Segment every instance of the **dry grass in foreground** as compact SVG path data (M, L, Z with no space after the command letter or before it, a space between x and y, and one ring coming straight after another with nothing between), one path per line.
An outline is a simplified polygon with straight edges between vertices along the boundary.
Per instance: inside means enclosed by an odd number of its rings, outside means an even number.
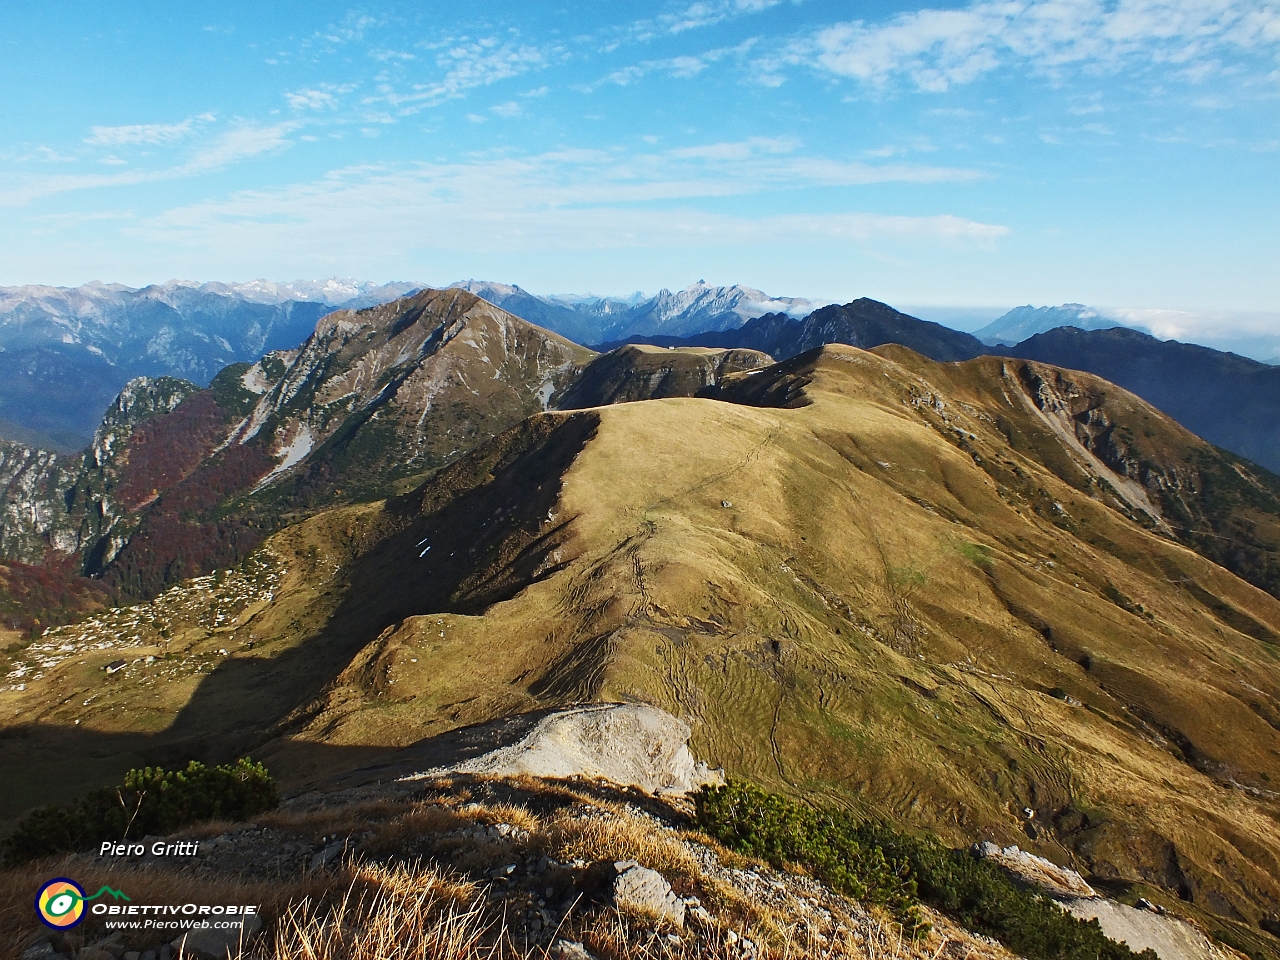
M782 874L730 853L696 830L686 811L638 792L578 781L495 780L462 777L417 786L412 793L315 798L312 803L263 815L255 824L208 824L189 831L213 849L181 869L172 861L119 867L81 855L0 872L0 960L14 960L42 936L29 897L49 876L71 876L87 887L108 883L129 893L135 902L246 902L259 904L266 927L240 956L247 960L556 960L564 942L578 943L597 960L837 960L1005 960L1007 951L931 913L932 931L923 941L905 941L895 922L845 899L808 877ZM689 906L683 929L619 909L583 885L591 861L633 859L660 872ZM69 959L86 954L108 931L86 923L70 934L50 937L54 949ZM114 948L122 958L126 951L159 951L164 941L137 933ZM343 853L316 865L316 854L338 844Z

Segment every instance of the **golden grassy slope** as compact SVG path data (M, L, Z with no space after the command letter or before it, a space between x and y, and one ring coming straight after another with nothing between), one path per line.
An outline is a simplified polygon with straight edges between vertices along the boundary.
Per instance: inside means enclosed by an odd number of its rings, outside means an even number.
M1140 490L1090 455L1059 415L1035 403L1010 360L937 365L895 347L871 353L836 345L727 385L725 397L782 407L675 398L534 418L398 502L323 515L279 535L270 548L294 559L276 605L242 628L273 641L241 656L257 665L212 676L168 729L237 729L240 744L273 737L257 754L295 783L354 765L378 750L513 711L583 699L646 699L692 721L696 752L736 775L941 831L957 841L993 837L1084 868L1098 878L1141 882L1210 915L1253 923L1280 902L1280 808L1270 787L1280 781L1280 674L1274 641L1280 622L1279 602L1167 538ZM1134 397L1110 388L1107 415L1145 418L1173 437L1191 437Z

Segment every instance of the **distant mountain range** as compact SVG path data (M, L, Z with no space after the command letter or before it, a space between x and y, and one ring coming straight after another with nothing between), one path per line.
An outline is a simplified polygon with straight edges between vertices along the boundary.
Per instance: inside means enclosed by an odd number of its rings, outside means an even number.
M389 302L428 285L415 282L378 283L332 279L321 281L223 283L174 281L140 288L94 282L75 288L28 286L0 288L0 437L52 450L70 451L86 447L105 409L128 381L138 376L173 376L206 386L227 364L255 361L268 351L293 349L310 335L320 317L336 309L359 309ZM732 328L774 310L802 317L824 301L772 297L752 288L715 286L700 282L678 292L664 290L651 297L536 296L516 286L478 281L453 284L538 325L584 345L636 333L677 335Z
M594 345L633 336L687 336L697 333L734 329L751 320L774 312L801 318L829 302L789 297L772 297L756 289L740 286L714 286L701 280L680 291L663 290L647 299L638 293L627 300L586 296L535 296L517 286L474 280L454 284L523 318L583 344Z
M1032 336L1057 328L1070 326L1084 330L1098 330L1130 325L1078 303L1070 303L1055 307L1034 307L1030 305L1015 307L989 324L973 332L974 336L987 345L1014 345Z
M1011 346L990 346L973 336L903 314L884 304L864 298L845 305L823 307L799 321L777 313L758 318L734 330L710 331L687 337L633 336L625 342L656 345L749 348L783 361L829 342L868 348L896 342L936 361L963 361L988 353L1030 359L1098 375L1137 394L1210 442L1280 474L1280 367L1192 344L1163 341L1141 331L1120 327L1092 330L1057 326ZM1056 310L1070 313L1070 307L1026 312L1009 324L1048 323ZM620 344L603 344L603 350Z
M204 385L230 363L255 360L267 351L295 347L310 334L319 318L334 308L333 298L346 296L360 307L404 294L403 284L389 287L333 283L278 285L261 281L241 285L212 283L200 285L174 281L138 289L112 284L91 283L74 289L39 286L0 288L0 436L61 450L84 448L108 404L127 382L137 376L175 376Z
M1039 359L1101 375L1135 392L1216 444L1280 472L1280 368L1204 347L1163 340L1121 325L1116 316L1079 304L1016 308L971 335L907 315L866 297L842 306L796 297L774 297L749 287L695 283L680 291L663 290L651 297L538 296L514 285L468 279L452 285L569 340L607 351L623 342L752 349L781 360L825 343L844 343L865 348L897 342L935 360L958 361L993 352ZM169 282L142 288L92 282L76 289L39 286L0 288L0 437L32 448L67 452L84 448L116 394L135 376L176 377L204 387L228 364L256 361L266 353L294 348L311 334L320 318L336 309L356 310L391 301L426 285L332 279L321 281L222 283Z
M820 308L802 319L796 319L781 313L767 314L748 321L735 329L707 331L684 337L635 334L623 341L599 344L599 350L610 350L627 343L644 343L661 346L690 346L751 349L766 353L778 360L790 358L815 347L830 343L842 343L867 349L887 343L899 343L935 360L952 361L971 359L989 351L983 343L971 335L953 330L940 324L911 317L875 300L862 298L843 305L831 305Z

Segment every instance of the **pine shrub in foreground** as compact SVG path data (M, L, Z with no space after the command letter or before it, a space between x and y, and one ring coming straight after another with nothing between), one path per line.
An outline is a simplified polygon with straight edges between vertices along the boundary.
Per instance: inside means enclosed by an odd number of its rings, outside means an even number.
M817 809L740 781L730 781L726 786L705 788L696 796L699 823L712 836L739 853L761 859L780 869L786 864L798 864L839 892L853 898L887 907L910 935L922 935L928 928L918 911L921 901L954 918L971 931L995 938L1028 960L1122 960L1134 957L1158 960L1150 950L1138 954L1106 937L1096 921L1080 921L1041 895L1018 888L997 866L947 847L935 839L910 837L881 824L862 822L846 811Z
M120 786L98 789L73 804L41 808L28 815L2 844L5 860L13 865L48 855L90 849L107 840L116 841L141 838L149 834L163 834L192 823L216 819L243 820L275 807L278 801L275 784L264 766L243 758L233 764L208 767L193 760L180 772L150 767L129 770Z

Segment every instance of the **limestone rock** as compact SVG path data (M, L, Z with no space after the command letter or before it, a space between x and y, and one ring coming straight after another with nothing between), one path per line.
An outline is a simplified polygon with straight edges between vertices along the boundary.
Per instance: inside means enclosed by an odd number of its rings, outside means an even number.
M644 704L601 704L558 711L540 719L521 739L454 765L437 767L405 778L412 779L456 773L513 776L604 778L618 784L638 786L654 794L689 794L705 784L723 784L723 773L695 760L687 744L692 731L685 722L660 709Z
M686 905L673 891L670 884L659 872L643 866L634 860L597 863L589 872L597 878L614 906L628 912L654 917L682 928L685 920Z
M548 953L549 960L597 960L594 956L587 951L581 942L562 940L557 940L552 946Z

